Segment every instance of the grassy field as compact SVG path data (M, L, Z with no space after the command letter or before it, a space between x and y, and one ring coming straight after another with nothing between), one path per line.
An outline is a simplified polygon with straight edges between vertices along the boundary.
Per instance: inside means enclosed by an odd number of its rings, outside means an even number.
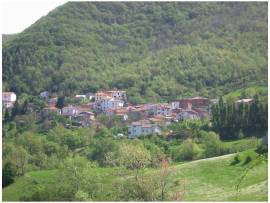
M174 180L183 180L185 183L185 195L184 200L189 201L234 201L238 200L245 201L267 201L267 163L260 164L250 171L242 183L238 195L235 187L239 181L240 177L247 165L244 165L246 157L250 156L254 161L256 153L251 150L240 153L240 162L235 165L231 164L235 155L227 155L219 157L196 161L177 166L176 167L177 175L173 176ZM172 191L177 191L178 187L172 187Z
M235 187L239 181L241 175L244 172L245 168L254 163L257 155L253 150L247 150L247 151L239 153L239 158L240 162L236 164L232 164L235 156L237 155L233 154L185 163L172 166L173 175L171 176L169 188L169 195L173 195L175 192L180 191L185 193L184 197L184 201L267 201L267 163L261 163L250 170L240 186L238 194ZM44 184L53 184L56 173L55 169L50 171L40 171L27 173L24 177L18 178L15 183L9 186L3 190L3 201L18 201L22 195L27 196L33 194L34 188ZM117 179L125 178L127 177L117 175L117 169L109 168L94 168L92 172L102 177L103 189L106 194L103 196L104 200L109 200L113 194L113 182ZM146 175L160 172L155 169L149 169L145 171ZM247 164L245 164L246 158L247 156L251 157L251 161Z
M236 100L237 99L239 99L242 93L245 92L247 96L255 96L253 95L258 94L265 97L265 98L267 102L267 96L268 88L264 86L252 86L244 89L240 89L236 91L228 93L228 94L224 96L224 99L232 98Z
M257 138L253 137L255 138L247 138L231 141L223 141L224 146L229 149L230 149L231 152L237 152L244 151L248 149L256 148L262 141L262 139L261 138Z

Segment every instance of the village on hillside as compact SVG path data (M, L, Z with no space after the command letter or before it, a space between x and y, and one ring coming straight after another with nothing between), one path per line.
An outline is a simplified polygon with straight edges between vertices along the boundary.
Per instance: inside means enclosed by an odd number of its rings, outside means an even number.
M71 120L73 125L81 127L96 126L100 126L96 118L99 115L103 115L110 118L114 116L119 118L124 123L128 125L128 137L133 138L153 134L162 134L162 127L170 125L171 123L178 122L189 119L201 119L208 118L211 113L210 109L211 105L216 103L218 99L209 100L208 98L200 97L187 98L175 100L168 103L150 103L134 105L129 104L125 90L113 90L99 91L95 93L89 93L81 95L75 95L74 99L78 101L82 101L82 104L66 104L61 108L57 107L57 103L59 99L56 95L46 91L40 93L39 97L46 102L46 107L43 108L40 113L50 118L50 114L54 114L61 115ZM17 99L15 92L2 92L2 103L4 109L12 109ZM248 104L253 102L253 99L244 99L236 101L236 103L244 103Z

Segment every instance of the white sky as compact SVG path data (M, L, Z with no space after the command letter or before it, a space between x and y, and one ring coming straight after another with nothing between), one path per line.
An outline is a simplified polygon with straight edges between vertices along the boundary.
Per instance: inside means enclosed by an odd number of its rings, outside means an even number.
M2 0L2 10L1 14L2 20L2 34L9 34L21 32L28 27L34 23L40 18L48 14L48 12L52 10L58 6L63 4L68 1L66 0L48 0L44 1L44 0L39 1L35 0Z

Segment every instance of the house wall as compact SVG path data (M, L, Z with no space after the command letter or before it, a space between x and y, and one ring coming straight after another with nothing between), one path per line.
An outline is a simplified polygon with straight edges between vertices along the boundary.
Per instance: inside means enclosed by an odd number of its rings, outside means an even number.
M198 118L197 115L186 112L182 112L180 115L181 119L185 120L188 119L193 119Z
M179 106L179 102L175 101L177 102L171 102L171 107L172 109L176 109L181 108Z
M2 94L2 100L6 102L15 102L16 100L16 94L14 93L10 93L12 94Z
M138 125L134 126L132 125L128 127L128 137L131 138L139 137L142 133L141 130L142 132L141 125Z
M137 126L130 125L128 128L128 137L130 138L134 138L138 137L152 134L156 133L160 133L161 131L159 127L155 125L148 126L136 125Z
M78 112L78 110L76 108L72 107L64 107L62 110L62 114L68 116L73 116L77 114Z
M114 99L110 100L101 100L100 103L100 108L102 111L106 111L108 109L113 109L119 107L123 107L124 103L122 101L118 100L113 100Z

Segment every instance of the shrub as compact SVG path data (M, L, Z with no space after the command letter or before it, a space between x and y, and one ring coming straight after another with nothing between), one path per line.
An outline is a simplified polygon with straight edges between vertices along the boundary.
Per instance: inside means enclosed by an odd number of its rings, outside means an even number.
M184 161L193 160L197 158L200 151L200 149L198 145L191 139L186 139L181 145L177 147L172 150L172 156L174 160L180 161Z
M251 162L252 160L253 159L249 156L248 155L245 159L244 163L241 165L245 165Z
M221 141L220 142L219 135L213 132L208 132L210 133L204 133L202 139L203 145L204 143L205 153L204 151L205 157L209 157L221 155L226 153L227 150Z
M13 167L12 163L8 162L4 165L3 169L2 180L2 186L5 187L14 182L14 179L16 174L16 170L14 166Z
M240 163L239 155L237 154L234 158L232 162L231 161L231 165L235 165L239 163Z

